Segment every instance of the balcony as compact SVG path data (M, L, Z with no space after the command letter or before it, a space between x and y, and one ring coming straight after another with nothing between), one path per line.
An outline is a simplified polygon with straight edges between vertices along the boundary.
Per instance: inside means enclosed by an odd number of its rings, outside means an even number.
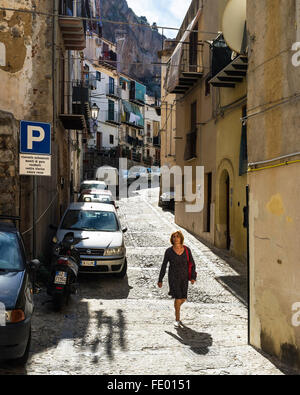
M143 141L137 138L132 137L128 135L126 139L128 144L133 146L134 147L143 147L144 145Z
M234 59L232 56L233 54L231 50L227 45L221 33L214 41L211 46L212 61L211 66L211 78L208 82L213 86L218 87L231 88L235 88L236 84L243 82L243 81L247 74L248 64L248 57L245 55L237 55Z
M228 64L219 72L212 78L210 79L209 83L213 86L218 87L231 88L235 88L236 84L243 82L243 81L247 74L248 64L248 57L244 55L239 55Z
M122 102L123 106L123 110L121 118L121 122L130 126L140 129L144 129L144 120L143 116L140 111L138 106L136 104L130 103L124 100Z
M134 103L138 105L143 106L145 105L145 101L146 87L143 85L135 81L131 81L130 84L129 98L130 102Z
M99 55L99 65L101 65L113 70L117 69L117 55L114 51L110 50L108 51L104 51L100 57Z
M183 42L178 44L169 62L166 79L165 87L168 92L174 94L185 94L203 77L203 43L197 43L196 46L189 43L191 42Z
M119 112L115 111L108 110L106 113L106 122L115 125L120 125L121 123L121 117Z
M120 99L121 97L121 89L118 85L114 84L112 84L108 83L107 85L106 83L106 96L111 97L116 99Z
M89 103L89 92L88 88L84 85L83 81L73 81L72 104L72 114L60 114L59 117L63 125L66 130L89 130L89 120L90 116Z
M60 14L58 20L64 44L66 50L83 50L86 46L86 25L85 21L80 18L81 12L77 11L77 17L73 17L73 6L71 2L69 5L63 2L61 3Z

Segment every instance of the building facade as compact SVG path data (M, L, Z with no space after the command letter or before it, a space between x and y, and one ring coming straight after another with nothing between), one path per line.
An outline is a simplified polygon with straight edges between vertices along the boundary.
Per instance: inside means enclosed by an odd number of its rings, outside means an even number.
M300 192L299 175L299 164L300 141L298 130L300 107L299 99L300 81L300 72L297 52L293 50L295 43L300 42L300 2L296 0L289 0L285 2L264 0L259 2L248 2L247 18L249 41L248 102L247 125L248 131L249 191L250 208L249 215L250 239L250 333L251 343L294 367L300 367L299 272L298 268L299 254L299 235L300 221L298 211L298 197Z
M234 256L246 261L246 232L243 226L243 211L245 200L246 175L240 174L241 122L243 108L246 104L246 81L240 78L238 84L227 85L214 82L220 72L232 62L231 55L225 56L229 51L220 33L222 17L227 2L213 1L205 4L201 1L193 1L181 26L182 31L176 38L177 44L169 60L169 66L164 84L168 94L176 95L175 103L176 119L176 140L175 163L181 168L183 176L185 166L193 169L192 185L184 185L187 180L183 177L183 196L189 187L196 196L197 191L196 168L204 167L204 187L202 193L202 209L197 212L189 212L185 209L188 202L183 199L176 202L175 211L175 219L177 223L217 247L228 250ZM172 141L167 139L167 145L172 146Z
M13 11L10 1L4 1L0 4L5 9L0 11L0 49L1 53L0 74L1 82L8 93L0 97L1 118L0 122L1 150L0 159L1 189L1 214L10 215L19 215L21 219L20 227L29 255L45 256L49 243L49 223L57 224L61 216L71 199L74 186L79 180L81 138L76 131L85 132L86 128L84 114L74 114L72 106L72 77L80 72L80 52L84 49L86 33L89 26L86 20L82 20L80 16L92 15L88 5L59 0L54 1L42 0L36 8L32 1L20 1ZM19 175L19 154L20 120L51 123L51 177L37 177L37 201L35 206L36 218L35 224L37 239L33 241L33 176Z

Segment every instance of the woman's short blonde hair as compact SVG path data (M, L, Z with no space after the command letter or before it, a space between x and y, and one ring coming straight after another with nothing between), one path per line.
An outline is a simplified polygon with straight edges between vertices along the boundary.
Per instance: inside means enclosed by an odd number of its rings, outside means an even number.
M184 241L184 237L181 231L177 231L175 232L174 232L171 234L170 241L173 246L173 243L174 245L173 240L174 235L178 235L180 237L181 243L182 245Z

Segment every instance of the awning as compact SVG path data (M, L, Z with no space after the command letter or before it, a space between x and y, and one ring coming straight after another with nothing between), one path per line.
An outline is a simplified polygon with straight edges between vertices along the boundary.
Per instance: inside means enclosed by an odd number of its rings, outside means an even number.
M210 84L216 87L235 88L236 84L243 82L243 81L247 74L248 64L248 57L244 55L239 55L229 63L220 71L212 78L209 81Z

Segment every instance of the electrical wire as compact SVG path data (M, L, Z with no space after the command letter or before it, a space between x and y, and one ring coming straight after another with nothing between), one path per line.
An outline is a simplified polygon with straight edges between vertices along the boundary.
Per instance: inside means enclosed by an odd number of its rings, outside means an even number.
M79 19L92 22L98 22L116 24L120 25L124 25L137 26L153 30L152 26L140 23L127 22L123 21L115 21L103 18L104 17L92 17L72 16L60 14L55 14L53 13L40 11L33 9L32 10L6 7L0 7L0 11L8 11L24 13L29 13L35 15L39 15L49 17L55 17L69 19L74 19L78 20ZM217 35L219 33L214 32L195 30L177 28L164 26L155 26L155 29L172 30L187 32L197 32L203 34Z

